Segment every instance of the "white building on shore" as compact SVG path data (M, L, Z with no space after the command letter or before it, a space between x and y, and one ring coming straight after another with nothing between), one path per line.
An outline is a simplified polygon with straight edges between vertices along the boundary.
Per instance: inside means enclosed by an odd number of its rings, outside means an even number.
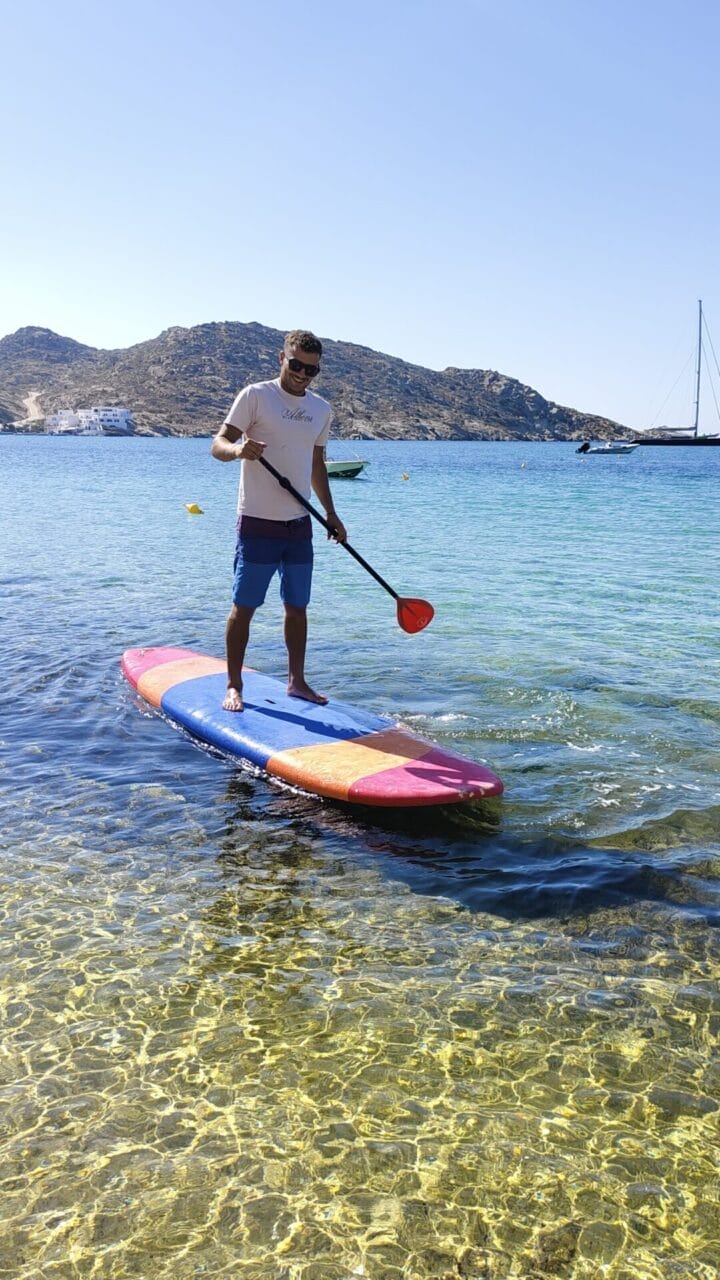
M73 411L66 408L46 417L45 423L45 429L48 433L59 434L67 433L76 435L79 431L79 420L78 415Z
M127 435L133 433L134 424L131 410L123 407L111 406L94 406L88 409L61 409L46 418L45 428L48 433L59 434L106 435Z

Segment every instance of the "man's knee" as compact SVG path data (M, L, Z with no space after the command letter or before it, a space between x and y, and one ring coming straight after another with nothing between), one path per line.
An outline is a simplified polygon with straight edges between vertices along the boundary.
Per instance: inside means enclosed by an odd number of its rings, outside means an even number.
M227 626L232 626L238 624L249 624L255 611L254 607L239 606L233 603L230 610L227 621Z

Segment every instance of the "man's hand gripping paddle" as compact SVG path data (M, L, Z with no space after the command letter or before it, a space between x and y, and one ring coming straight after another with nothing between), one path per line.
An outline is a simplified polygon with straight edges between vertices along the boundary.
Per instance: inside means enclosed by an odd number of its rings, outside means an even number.
M420 632L430 623L434 615L433 606L425 600L414 598L401 598L398 594L368 563L348 542L339 544L396 600L398 622L401 628L408 633L413 634ZM295 489L287 478L280 474L262 455L257 459L263 467L271 473L282 487L288 491L331 534L335 533L333 525Z

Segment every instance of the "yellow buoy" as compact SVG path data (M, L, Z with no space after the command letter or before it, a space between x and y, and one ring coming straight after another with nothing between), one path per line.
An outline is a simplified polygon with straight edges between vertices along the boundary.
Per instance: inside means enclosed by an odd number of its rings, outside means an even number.
M184 504L186 509L188 513L193 514L204 514L203 510L200 507L196 502Z

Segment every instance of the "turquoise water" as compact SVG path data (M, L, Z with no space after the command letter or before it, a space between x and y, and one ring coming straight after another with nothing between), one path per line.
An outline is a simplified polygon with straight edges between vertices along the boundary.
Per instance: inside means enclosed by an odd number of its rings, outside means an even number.
M321 803L276 786L196 747L145 708L119 677L118 656L129 645L175 643L221 653L232 553L236 470L211 462L206 441L0 438L3 494L0 534L3 639L0 948L1 1277L251 1277L258 1280L374 1280L717 1277L720 1266L719 1104L720 960L720 668L717 617L720 536L719 451L642 449L627 457L580 459L571 445L362 443L368 475L334 487L353 544L403 594L431 599L437 619L415 638L397 627L393 602L341 549L318 539L308 676L320 687L491 765L507 783L503 801L458 810L389 815ZM256 617L249 662L272 675L285 672L277 598Z

